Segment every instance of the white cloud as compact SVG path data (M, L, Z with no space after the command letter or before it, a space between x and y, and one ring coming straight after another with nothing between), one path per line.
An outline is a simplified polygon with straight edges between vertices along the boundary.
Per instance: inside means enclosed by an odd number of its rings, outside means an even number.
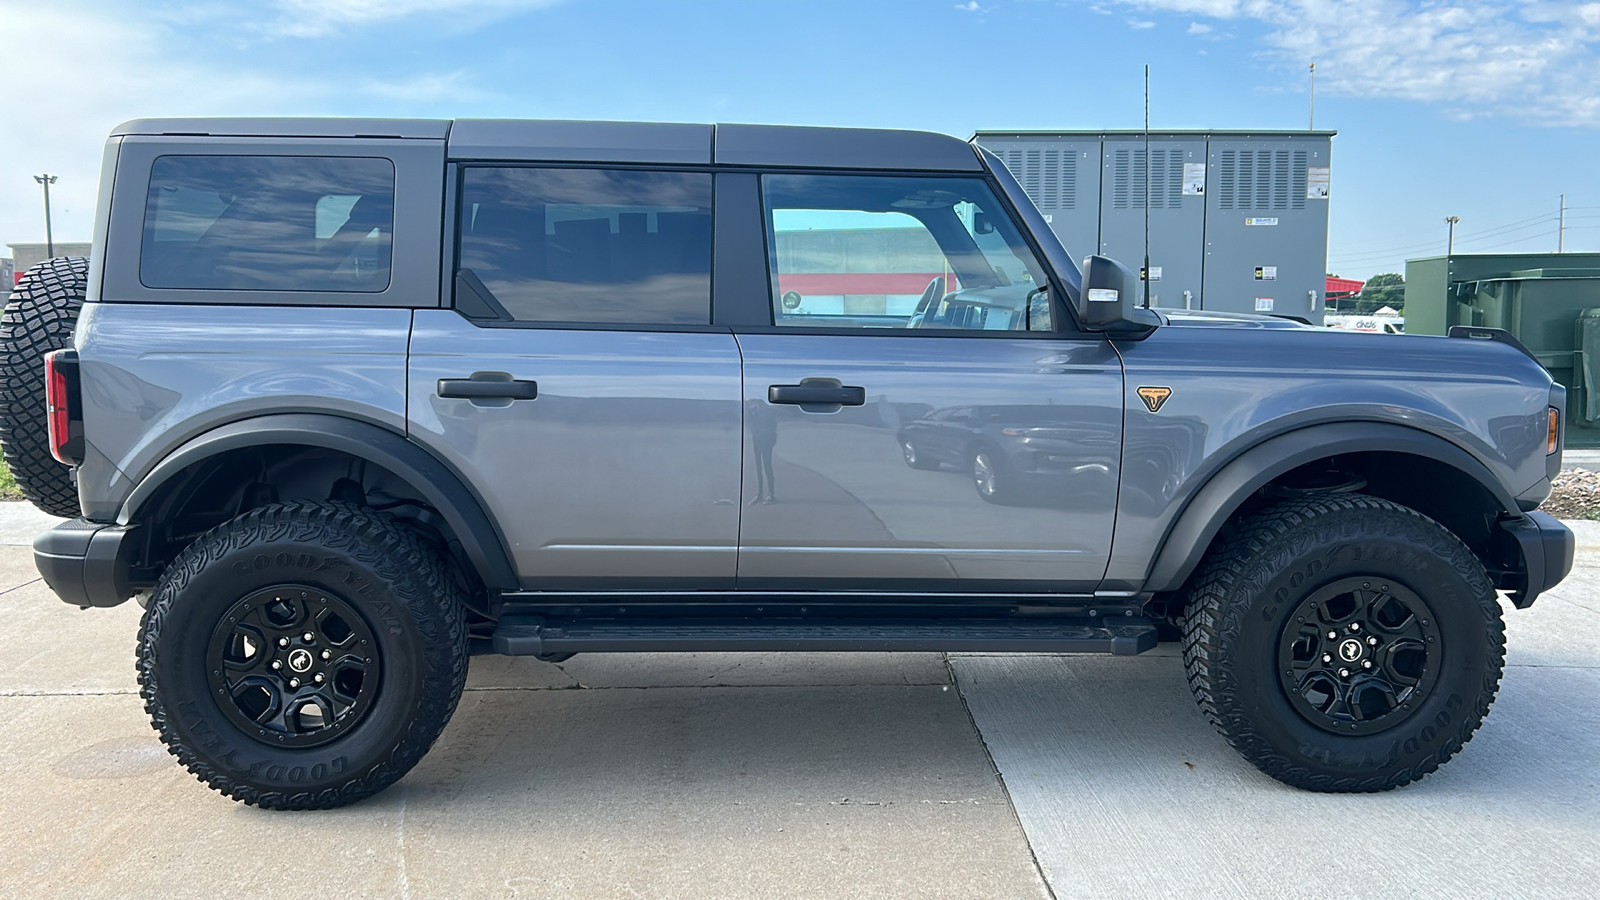
M979 13L988 12L987 8L982 7L976 0L969 0L969 2L956 4L954 8L958 10L969 12Z
M420 15L453 16L470 16L475 23L485 16L493 18L535 8L554 5L562 0L276 0L281 16L264 28L268 34L292 37L319 37L366 25Z
M1240 0L1096 0L1143 11L1259 23L1265 27L1265 54L1291 70L1316 60L1319 91L1350 96L1391 98L1438 104L1456 116L1471 117L1497 112L1544 124L1600 126L1600 63L1592 49L1600 40L1600 3L1551 2L1544 0Z
M1129 20L1128 25L1135 30L1144 30L1156 27L1156 22L1147 20Z
M1193 35L1202 35L1211 33L1214 30L1212 26L1196 22L1191 22L1186 33Z
M0 18L12 34L70 35L70 42L12 40L0 55L0 80L13 98L29 100L0 132L0 256L8 255L3 243L44 240L42 198L30 176L46 172L60 176L51 190L54 236L64 242L90 238L103 146L113 126L133 118L196 115L355 115L396 107L405 109L435 101L456 104L489 96L462 72L417 72L400 79L352 79L335 71L318 76L235 61L206 63L190 50L197 38L191 29L169 27L172 22L219 21L202 10L187 9L182 16L155 17L137 10L111 10L79 0L56 0L48 5L33 0L0 0Z

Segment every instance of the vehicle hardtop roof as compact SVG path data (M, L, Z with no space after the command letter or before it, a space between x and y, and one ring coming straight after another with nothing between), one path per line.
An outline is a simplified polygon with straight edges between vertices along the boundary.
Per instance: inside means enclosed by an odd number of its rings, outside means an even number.
M557 120L477 119L438 120L335 118L185 118L133 120L117 127L111 134L251 137L386 138L447 140L447 156L453 160L483 160L698 164L807 168L904 169L963 172L983 171L978 155L969 143L944 134L902 130L730 124L725 125Z

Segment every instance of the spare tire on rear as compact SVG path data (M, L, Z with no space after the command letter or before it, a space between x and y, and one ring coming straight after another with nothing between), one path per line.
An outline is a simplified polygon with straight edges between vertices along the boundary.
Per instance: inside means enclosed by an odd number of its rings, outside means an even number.
M83 257L52 258L28 270L16 286L0 318L0 443L5 461L24 496L42 510L55 516L74 517L81 515L77 493L70 468L57 461L50 452L44 376L44 354L71 346L77 317L85 295L89 260Z

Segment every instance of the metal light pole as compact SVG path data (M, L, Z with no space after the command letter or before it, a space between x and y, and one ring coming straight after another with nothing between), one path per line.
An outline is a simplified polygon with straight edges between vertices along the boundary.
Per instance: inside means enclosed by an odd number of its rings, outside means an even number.
M1310 82L1310 92L1309 113L1308 130L1314 130L1314 111L1315 89L1315 65L1314 61L1309 64Z
M56 182L57 177L48 174L34 176L35 181L43 185L46 223L47 251L47 258L54 258L49 190L50 185Z
M1447 257L1453 255L1453 233L1454 225L1459 222L1459 216L1448 216L1445 220L1449 228L1449 234L1447 242Z

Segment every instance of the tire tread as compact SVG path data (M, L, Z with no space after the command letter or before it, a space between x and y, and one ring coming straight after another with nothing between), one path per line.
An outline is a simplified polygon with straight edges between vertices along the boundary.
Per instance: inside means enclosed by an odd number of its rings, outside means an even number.
M71 469L55 459L50 452L42 359L47 352L71 347L76 320L85 297L89 260L83 257L52 258L32 268L20 279L0 318L0 450L25 498L47 514L70 518L82 514Z
M162 576L138 629L138 679L146 710L161 740L186 768L202 782L234 800L269 809L290 810L327 809L346 805L377 793L397 781L429 751L451 717L464 688L468 663L468 636L461 590L440 555L389 517L355 505L338 502L292 501L255 509L202 535L181 553ZM229 551L290 536L343 552L370 566L390 582L395 600L410 613L420 632L427 656L424 671L443 672L445 677L425 677L417 715L385 759L364 771L354 772L343 785L314 792L289 793L262 789L247 781L223 773L185 743L173 725L157 680L155 659L161 631L178 593L205 567L216 563Z
M1311 494L1277 503L1226 530L1196 573L1184 616L1183 653L1187 679L1203 714L1239 753L1267 774L1293 786L1320 792L1378 792L1400 787L1438 769L1470 740L1495 698L1504 663L1504 630L1496 593L1481 563L1459 537L1417 511L1383 499L1359 494ZM1295 536L1328 542L1353 536L1343 532L1357 516L1394 536L1417 541L1453 567L1477 596L1491 663L1482 686L1459 727L1413 767L1367 777L1338 777L1308 770L1277 751L1256 729L1237 696L1228 649L1237 646L1248 605L1234 598L1260 595L1271 577L1296 553Z

